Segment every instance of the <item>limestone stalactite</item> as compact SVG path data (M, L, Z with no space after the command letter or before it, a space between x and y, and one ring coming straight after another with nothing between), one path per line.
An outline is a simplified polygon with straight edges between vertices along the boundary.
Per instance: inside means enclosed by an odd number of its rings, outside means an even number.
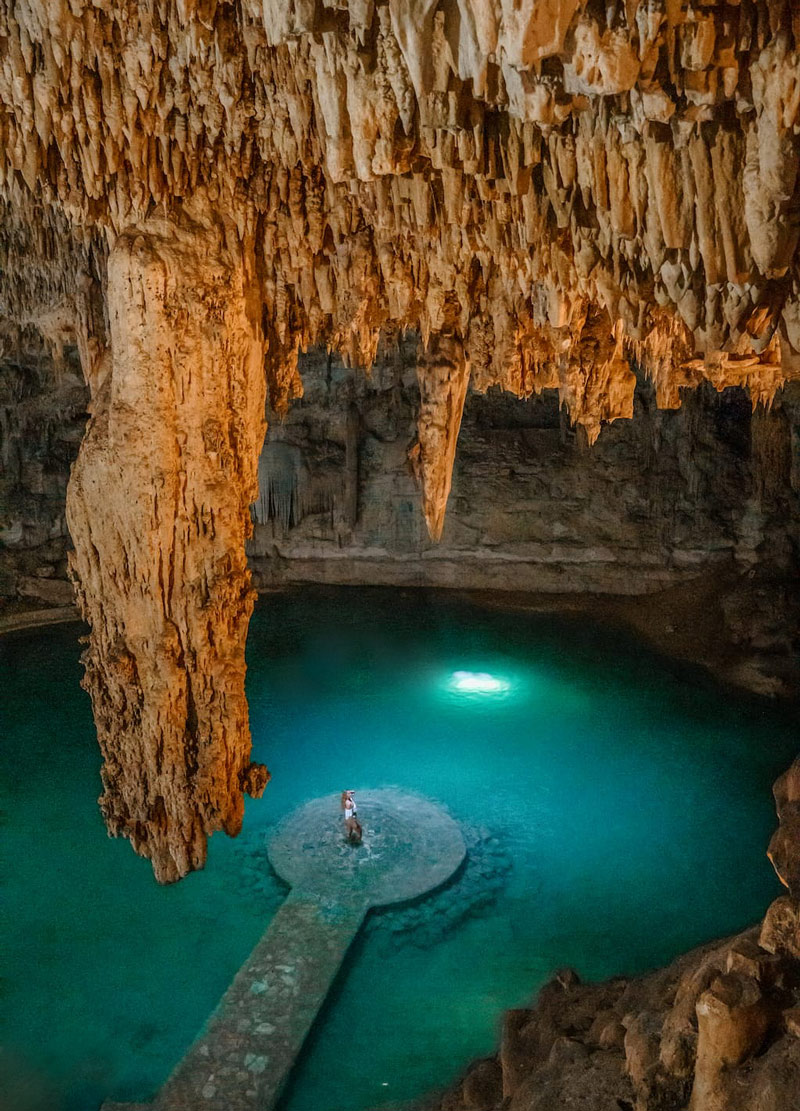
M227 250L214 229L155 220L120 235L110 253L108 269L110 348L106 377L93 383L93 415L69 484L67 512L75 549L70 562L82 611L92 628L84 666L104 761L101 805L110 833L129 837L138 853L151 858L157 879L167 883L204 864L207 835L219 828L235 835L243 817L242 790L259 795L266 782L267 770L250 764L250 739L244 685L244 646L254 596L243 546L251 528L248 507L257 494L257 463L265 429L263 351L259 307L246 258Z
M450 489L457 442L469 381L469 367L461 340L451 335L438 335L431 338L427 348L421 352L417 367L420 392L420 405L418 419L418 442L412 450L412 463L422 491L423 510L430 537L436 542L441 538Z

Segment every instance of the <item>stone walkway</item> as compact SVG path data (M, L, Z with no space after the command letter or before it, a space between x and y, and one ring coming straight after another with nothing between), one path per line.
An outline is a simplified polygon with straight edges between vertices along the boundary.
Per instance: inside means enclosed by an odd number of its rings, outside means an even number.
M458 870L465 857L465 844L458 824L431 801L394 789L356 793L364 837L360 847L345 842L338 794L314 800L293 813L278 828L268 848L272 867L293 889L227 991L202 1032L158 1094L151 1111L269 1111L274 1108L314 1020L369 909L418 898L442 885ZM129 1105L106 1103L103 1111L115 1111Z

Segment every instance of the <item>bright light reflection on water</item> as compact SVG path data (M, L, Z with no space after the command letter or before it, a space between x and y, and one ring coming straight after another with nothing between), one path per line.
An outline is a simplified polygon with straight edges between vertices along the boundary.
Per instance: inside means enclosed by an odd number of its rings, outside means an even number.
M507 679L485 672L458 670L452 673L447 683L448 689L458 694L492 696L508 694L512 688L512 683Z

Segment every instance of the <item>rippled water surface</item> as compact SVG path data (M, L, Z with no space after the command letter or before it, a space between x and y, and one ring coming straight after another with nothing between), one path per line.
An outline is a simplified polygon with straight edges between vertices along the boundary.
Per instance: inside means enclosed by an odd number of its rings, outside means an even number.
M0 942L4 966L0 1088L12 1093L11 1111L95 1111L103 1098L145 1098L166 1078L261 933L283 894L264 866L263 839L276 819L302 801L345 787L404 785L443 802L467 829L474 857L461 883L429 904L373 925L357 945L299 1067L283 1111L357 1111L404 1106L454 1078L470 1059L493 1049L502 1009L525 1004L555 966L572 965L587 979L643 971L702 941L744 927L757 917L778 888L763 852L774 822L769 785L795 754L790 715L763 702L738 696L651 654L621 633L562 618L487 610L443 596L408 592L311 589L261 598L250 630L248 686L256 758L267 762L274 777L262 800L249 802L243 838L213 838L206 871L163 889L125 843L107 839L96 806L99 764L88 698L81 690L77 625L0 638L0 714L3 897Z

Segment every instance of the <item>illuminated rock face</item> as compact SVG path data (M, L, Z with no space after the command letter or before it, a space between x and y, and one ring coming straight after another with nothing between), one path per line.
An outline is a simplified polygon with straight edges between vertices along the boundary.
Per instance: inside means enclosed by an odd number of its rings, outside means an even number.
M678 1108L688 1111L751 1111L756 1108L782 1111L795 1105L800 1066L800 1018L789 985L795 983L798 970L798 906L786 897L769 908L764 926L690 952L663 969L636 979L619 978L603 983L582 984L574 972L563 970L541 990L533 1006L508 1012L503 1021L499 1054L474 1064L462 1081L441 1100L440 1111L565 1111L576 1106L591 1111L617 1107L648 1111Z
M15 5L3 0L0 21L5 47L0 79L0 190L21 209L31 191L79 228L104 227L119 233L158 206L173 207L201 195L232 216L239 236L255 241L272 352L272 401L286 403L298 391L297 348L325 341L357 363L371 364L381 329L417 327L425 338L455 328L478 386L497 383L521 395L555 385L574 418L596 436L602 422L630 412L633 383L624 354L634 354L656 379L661 405L677 405L679 389L707 376L717 383L749 385L754 398L767 399L795 367L800 335L794 195L798 168L797 17L783 0L700 7L659 2L602 5L584 0L390 0L246 0L235 8L210 0Z
M791 766L775 783L773 790L779 822L779 826L772 837L769 848L769 857L780 879L799 901L800 899L800 853L797 848L800 844L800 757Z
M93 629L87 676L107 761L105 805L112 830L128 832L168 879L200 861L205 830L237 827L247 734L241 684L247 589L242 546L263 419L256 398L265 372L271 405L280 414L300 392L297 352L320 343L369 368L380 339L414 327L421 336L419 446L414 457L431 536L441 534L466 383L481 391L494 384L523 397L550 387L593 443L605 423L633 413L633 359L653 381L659 406L677 407L683 387L742 385L755 405L800 373L800 284L797 261L799 19L786 0L753 0L702 7L657 0L602 4L589 0L246 0L236 5L209 0L0 1L0 324L33 322L54 347L74 341L94 397L95 416L73 480L70 508L81 602ZM161 768L162 752L176 759L183 735L205 755L173 776ZM149 664L131 646L140 635L153 653Z
M450 492L457 441L469 382L469 368L461 341L453 336L437 335L420 355L417 368L420 393L418 424L418 443L412 451L411 459L414 471L422 491L423 509L428 532L432 540L439 541L443 531L446 507Z
M104 376L93 382L93 414L69 485L67 515L75 547L71 562L80 606L91 627L85 675L104 759L102 809L111 833L129 837L137 851L151 859L157 878L166 883L205 863L206 836L217 829L237 834L243 817L242 789L261 793L267 772L249 765L250 741L244 686L244 644L254 598L243 547L250 530L249 503L255 498L257 461L265 427L263 353L258 311L244 259L229 254L208 229L183 229L159 220L118 238L109 258L110 353Z

